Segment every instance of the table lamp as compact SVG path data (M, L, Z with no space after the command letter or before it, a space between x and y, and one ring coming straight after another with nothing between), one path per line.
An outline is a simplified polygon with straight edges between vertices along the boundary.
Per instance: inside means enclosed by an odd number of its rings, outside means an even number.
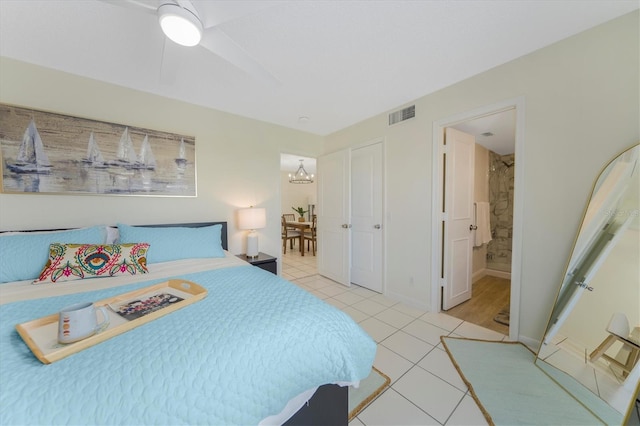
M247 236L247 245L246 256L252 258L257 257L259 253L258 244L258 235L254 230L264 228L266 225L266 213L264 208L256 208L252 207L238 210L238 224L240 229L247 230L251 230Z

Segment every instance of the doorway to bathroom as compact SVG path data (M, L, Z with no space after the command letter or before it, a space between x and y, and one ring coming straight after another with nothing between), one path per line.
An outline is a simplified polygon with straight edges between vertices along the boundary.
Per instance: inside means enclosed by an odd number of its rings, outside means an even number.
M505 111L465 122L451 127L473 136L475 140L475 164L473 178L473 227L472 272L472 289L471 298L445 311L450 315L506 335L509 333L511 269L512 253L514 183L515 173L515 109Z
M520 282L521 198L517 196L522 176L522 165L518 152L522 152L522 131L523 99L510 101L444 119L434 124L434 145L433 252L432 309L452 315L517 339L519 315ZM447 140L445 134L457 132Z

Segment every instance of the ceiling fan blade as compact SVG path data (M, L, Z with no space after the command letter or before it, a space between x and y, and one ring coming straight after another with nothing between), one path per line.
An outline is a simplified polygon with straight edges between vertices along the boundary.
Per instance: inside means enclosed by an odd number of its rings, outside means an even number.
M260 79L274 85L280 85L280 82L257 61L236 43L218 27L210 26L213 22L217 24L242 17L259 10L283 3L282 1L249 1L245 2L221 2L228 8L226 13L208 19L204 26L209 26L204 32L200 45L255 78ZM179 46L165 38L159 74L159 79L162 84L171 85L176 79L185 51L183 47ZM157 16L160 2L156 0L100 0L107 3L143 12ZM203 15L211 15L212 7L218 7L216 2L202 2L198 5L206 10L199 11L191 0L162 0L162 4L169 2L191 11L201 20Z
M146 13L157 15L157 11L158 5L156 0L101 0L102 2L118 6L127 8Z
M185 51L184 47L178 45L165 37L160 66L159 68L160 72L159 80L162 85L171 85L176 81L178 72L184 59Z
M233 0L201 1L196 3L201 20L205 28L209 28L239 19L248 17L259 12L285 4L291 3L291 0L245 0L241 1ZM186 1L184 0L175 0L178 1Z
M177 5L192 12L193 13L200 19L198 11L190 0L173 0Z
M257 61L252 57L237 44L226 34L218 28L214 27L205 30L200 45L215 54L219 56L238 68L253 76L273 84L278 85L281 83Z

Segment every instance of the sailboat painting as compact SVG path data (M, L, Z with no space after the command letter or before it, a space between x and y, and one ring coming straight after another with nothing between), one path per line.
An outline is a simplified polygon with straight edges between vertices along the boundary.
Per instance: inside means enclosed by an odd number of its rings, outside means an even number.
M34 121L32 118L24 132L22 140L16 157L15 162L7 162L6 167L11 171L17 173L49 173L51 165L45 151L43 143Z
M104 163L104 159L95 139L93 131L91 132L88 144L87 152L86 156L82 161L92 166L102 168L107 166Z
M134 167L137 162L137 156L134 149L132 140L129 133L129 129L130 128L126 127L123 132L120 138L118 146L117 154L117 158L110 164L120 166L127 168Z
M140 152L138 158L137 167L145 169L154 170L156 167L156 162L151 146L148 139L148 135L145 135Z
M186 157L186 146L184 140L185 139L182 139L179 148L178 155L175 160L176 164L181 168L185 167L188 162L187 158Z
M71 116L14 106L0 103L0 151L1 183L0 188L3 193L35 193L52 194L135 195L196 197L195 137Z

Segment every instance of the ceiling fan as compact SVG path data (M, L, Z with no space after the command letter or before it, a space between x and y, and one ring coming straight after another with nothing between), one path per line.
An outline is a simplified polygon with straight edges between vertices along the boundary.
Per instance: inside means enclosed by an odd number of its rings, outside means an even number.
M146 13L156 15L163 32L166 36L163 50L161 70L161 82L170 83L175 79L180 63L180 51L191 46L200 46L223 59L252 76L272 84L280 84L276 78L223 31L219 28L220 24L242 17L248 11L244 10L222 16L205 16L205 10L198 10L191 0L102 0L104 2ZM270 2L258 3L257 8L270 7ZM209 12L215 2L206 5Z

